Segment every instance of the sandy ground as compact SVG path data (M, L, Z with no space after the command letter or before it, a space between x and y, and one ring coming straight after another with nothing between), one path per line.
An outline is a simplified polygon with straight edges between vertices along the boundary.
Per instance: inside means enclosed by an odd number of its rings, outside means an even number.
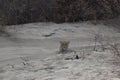
M82 23L65 23L61 24L49 23L33 23L21 25L17 25L9 26L8 32L11 36L6 36L6 34L1 35L0 40L0 80L116 80L120 78L120 67L119 58L113 55L109 49L102 51L101 48L100 44L101 42L108 48L108 43L119 43L120 41L120 33L115 29L106 25L101 24L95 25L94 25L89 22L86 22ZM63 41L61 40L69 40L70 44L69 48L77 52L76 53L75 55L73 52L65 54L57 54L57 51L59 51L59 41ZM97 47L97 51L93 51L93 49L95 42L95 36L98 35ZM79 60L74 59L74 56L77 54L80 58Z

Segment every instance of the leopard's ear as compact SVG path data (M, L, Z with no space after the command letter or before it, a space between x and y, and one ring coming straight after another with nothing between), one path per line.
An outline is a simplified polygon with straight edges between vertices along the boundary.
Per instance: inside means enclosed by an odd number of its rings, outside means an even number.
M58 41L62 44L64 42L62 41Z
M71 42L69 41L58 41L62 44L65 43L69 44Z
M69 42L71 41L66 41L67 44L71 43Z

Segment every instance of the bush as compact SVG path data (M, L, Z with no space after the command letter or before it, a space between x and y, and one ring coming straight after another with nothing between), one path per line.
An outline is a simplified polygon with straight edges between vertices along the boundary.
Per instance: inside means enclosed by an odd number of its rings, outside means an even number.
M83 20L92 20L103 19L107 19L115 17L119 15L120 13L120 1L118 0L56 0L54 6L54 19L55 17L54 21L59 22L73 22Z
M0 6L1 4L0 9L0 17L2 20L4 24L17 24L26 23L40 21L45 21L46 15L47 15L44 8L43 10L41 4L37 4L40 3L39 0L34 1L34 4L33 1L29 0L0 0Z
M0 18L4 23L5 24L17 24L33 22L38 22L42 21L46 22L47 21L62 22L74 22L82 20L83 21L89 20L106 19L117 17L120 13L120 0L0 0Z

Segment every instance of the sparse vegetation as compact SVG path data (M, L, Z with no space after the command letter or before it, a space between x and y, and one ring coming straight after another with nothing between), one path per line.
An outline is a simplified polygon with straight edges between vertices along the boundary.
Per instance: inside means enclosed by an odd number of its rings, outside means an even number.
M96 34L95 32L93 33L94 37L94 44L93 51L97 51L97 46L99 46L99 47L102 51L106 51L105 50L104 44L105 46L104 41L104 37L99 30Z
M109 43L109 49L112 51L110 52L114 54L114 56L120 57L120 44L118 43Z
M22 62L24 66L29 64L27 63L30 61L28 57L20 57L22 61L23 59L23 62Z

